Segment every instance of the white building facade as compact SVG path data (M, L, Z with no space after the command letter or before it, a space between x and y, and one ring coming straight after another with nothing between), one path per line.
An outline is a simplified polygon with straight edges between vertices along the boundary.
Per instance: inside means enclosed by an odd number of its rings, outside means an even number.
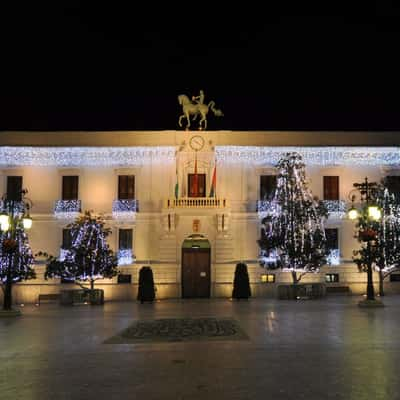
M231 297L235 265L243 260L248 266L253 296L276 297L277 285L291 281L291 274L263 268L259 263L260 253L257 241L260 237L262 217L268 212L268 198L273 186L276 162L287 152L298 151L306 162L309 185L314 195L325 201L331 212L326 224L332 256L329 264L317 274L308 274L301 280L305 282L324 282L330 287L347 288L352 294L362 294L366 289L366 274L359 272L352 260L353 250L359 247L354 235L354 223L346 218L350 193L355 182L361 182L366 178L378 182L386 176L400 177L400 141L393 133L377 132L206 132L158 131L154 132L2 132L0 139L0 192L5 194L25 187L32 202L33 226L28 235L34 253L42 251L62 257L63 249L69 247L67 225L81 212L87 209L103 215L112 231L108 244L120 255L119 277L97 281L96 287L104 289L106 300L134 300L137 294L138 272L142 265L151 265L159 298L202 297ZM58 293L61 289L75 286L56 279L43 280L44 266L38 258L35 265L37 279L14 285L14 300L19 303L36 303L40 294ZM400 291L400 285L395 276L386 278L385 288L388 293Z

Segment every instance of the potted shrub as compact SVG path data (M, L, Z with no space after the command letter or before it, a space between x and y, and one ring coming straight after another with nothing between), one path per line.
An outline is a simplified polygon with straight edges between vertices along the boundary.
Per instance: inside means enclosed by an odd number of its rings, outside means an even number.
M237 263L236 267L233 286L232 298L238 299L248 299L251 295L251 291L249 282L249 278L247 269L247 265L244 263Z
M148 266L143 266L139 272L139 283L137 299L139 301L143 304L146 301L153 302L155 297L155 291L153 275L152 269Z

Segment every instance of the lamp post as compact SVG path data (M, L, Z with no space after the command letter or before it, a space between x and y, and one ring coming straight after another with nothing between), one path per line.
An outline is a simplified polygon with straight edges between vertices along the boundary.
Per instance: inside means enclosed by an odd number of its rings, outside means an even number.
M355 194L351 196L352 205L348 212L349 219L354 220L358 220L358 227L363 228L359 230L359 240L365 242L366 242L366 258L367 282L367 301L375 301L375 296L373 282L373 273L372 266L374 261L373 258L373 243L376 239L376 232L374 228L374 223L378 222L382 217L382 213L379 207L375 203L378 186L377 182L369 182L367 176L363 183L354 183L353 185L355 189L349 193L351 194L356 191L360 193L360 198L363 205L360 211L354 206Z
M3 196L0 217L0 228L3 236L1 253L6 265L2 266L6 268L5 276L3 273L4 289L4 298L3 309L8 312L12 307L12 285L14 276L13 275L13 263L17 262L15 255L19 245L16 233L18 228L21 227L25 230L32 228L32 220L30 216L30 210L32 206L32 201L26 197L27 192L26 188L19 193L22 200L17 200L14 198L10 198L6 195Z

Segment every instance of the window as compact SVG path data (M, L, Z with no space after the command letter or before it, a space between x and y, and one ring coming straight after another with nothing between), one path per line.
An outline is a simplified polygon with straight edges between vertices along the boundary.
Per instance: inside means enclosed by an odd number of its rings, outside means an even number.
M387 176L385 180L386 180L386 185L389 191L394 194L397 200L400 201L400 176Z
M273 198L276 187L277 181L277 179L276 175L261 175L260 178L260 200L269 200Z
M323 196L324 200L339 200L339 176L324 176L323 179Z
M275 274L264 274L262 275L261 276L261 282L266 283L274 283L275 281Z
M326 228L325 230L325 234L327 242L327 248L330 250L334 250L339 248L338 237L338 229L336 228Z
M127 250L132 249L133 230L131 229L119 229L119 250Z
M62 200L78 200L78 188L79 176L63 176L62 179Z
M339 274L337 273L327 273L325 277L326 282L329 283L339 282Z
M206 197L206 174L193 174L188 174L188 187L189 197ZM196 175L197 175L197 189L196 186Z
M22 199L22 176L7 176L7 198L8 200L21 201Z
M62 236L62 249L68 250L71 249L72 245L72 241L71 230L66 228L67 229L63 229Z
M120 200L135 199L135 176L133 175L119 175L118 178L118 199Z
M390 282L400 282L400 274L390 274Z
M119 274L118 277L118 284L130 284L132 281L132 275L130 274Z

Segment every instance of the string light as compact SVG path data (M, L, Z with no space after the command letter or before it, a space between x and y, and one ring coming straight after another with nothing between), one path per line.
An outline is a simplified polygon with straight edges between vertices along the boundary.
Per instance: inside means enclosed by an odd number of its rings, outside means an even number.
M129 265L133 263L133 258L132 249L120 249L118 252L118 265Z
M332 249L327 257L327 263L330 265L335 266L340 265L340 253L339 249Z
M123 199L121 200L114 200L112 207L112 212L113 218L118 219L133 219L135 218L138 206L137 200L133 199Z
M336 165L367 165L371 166L382 165L400 165L400 148L396 147L287 147L236 146L217 146L215 148L217 159L230 163L234 163L243 162L258 165L276 165L278 161L288 153L293 152L299 153L307 165L331 166Z
M327 209L329 214L329 218L336 219L341 219L345 217L346 215L346 202L343 200L323 200L323 203Z
M68 167L91 166L139 166L144 164L157 163L170 163L175 162L175 147L170 146L140 147L30 147L26 146L16 147L5 146L0 148L0 166L6 167L19 166L47 166Z
M79 215L81 211L81 200L58 200L55 204L54 214L56 218L61 219L66 219L77 218Z

